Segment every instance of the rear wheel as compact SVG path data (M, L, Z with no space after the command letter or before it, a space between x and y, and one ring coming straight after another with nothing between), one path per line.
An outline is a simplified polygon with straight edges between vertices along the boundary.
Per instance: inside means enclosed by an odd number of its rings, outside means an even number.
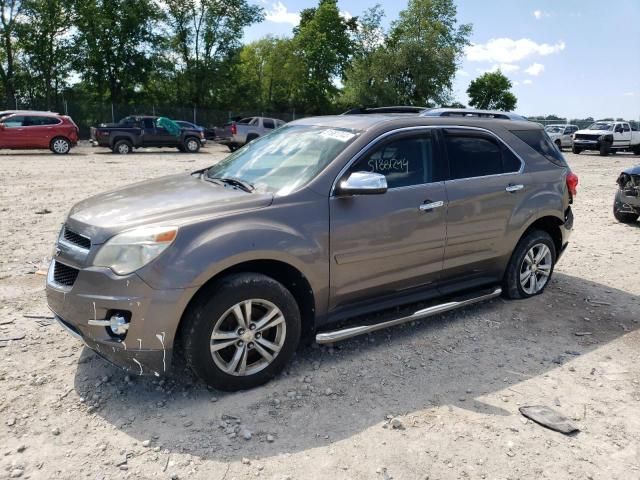
M293 355L299 343L301 324L299 308L293 296L282 284L267 276L255 273L241 273L226 277L209 288L186 314L184 327L181 333L185 359L190 368L207 384L220 390L233 391L256 387L270 380L281 371Z
M190 153L196 153L200 150L200 146L201 146L200 142L197 138L193 137L189 137L185 139L183 147L185 152Z
M507 268L504 279L503 292L508 298L515 299L527 298L542 293L547 285L552 275L556 259L556 247L551 237L547 232L540 230L532 230L521 239L513 253Z
M621 211L621 204L618 202L614 202L613 211L614 216L618 222L627 224L636 222L640 216L634 213Z
M51 141L50 146L50 150L55 154L66 154L70 151L71 147L70 142L66 138L62 137L56 137Z
M246 144L247 144L258 138L259 138L259 136L254 134L252 135L248 135L246 140Z
M114 144L113 149L113 153L124 155L131 153L133 149L131 142L127 140L119 140Z
M239 147L235 144L228 144L227 146L231 153L237 150L238 148Z

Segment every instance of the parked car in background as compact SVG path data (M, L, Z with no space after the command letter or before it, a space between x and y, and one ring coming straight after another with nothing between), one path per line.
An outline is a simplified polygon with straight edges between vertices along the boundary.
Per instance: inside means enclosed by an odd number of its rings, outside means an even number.
M621 223L632 223L637 221L640 216L640 165L623 170L617 179L618 190L616 193L613 208L614 217Z
M600 152L600 155L606 156L617 151L631 151L636 154L640 154L640 131L633 127L628 122L614 121L596 121L586 129L578 130L574 135L572 153L578 154L586 150L596 150Z
M79 129L70 117L51 112L33 111L17 111L0 112L0 149L49 149L56 154L66 154L77 144L79 136Z
M165 129L157 125L158 116L128 116L116 124L105 124L98 127L91 127L90 133L92 145L110 148L114 153L127 154L138 148L155 147L174 147L183 152L192 153L197 153L204 141L204 135L202 131L192 128L181 128L180 135L174 135Z
M191 122L179 120L174 120L174 122L180 126L182 128L189 130L196 130L202 132L202 136L201 141L202 146L206 145L207 140L206 133L206 129Z
M225 125L224 131L221 136L216 139L218 143L226 145L232 152L240 147L284 125L284 121L278 119L262 117L248 117L237 121L231 122Z
M554 124L545 126L545 131L555 145L562 151L563 148L572 148L573 144L573 134L579 130L579 127L575 125L569 125L561 124L553 125Z
M579 180L539 125L497 113L497 117L400 115L376 114L317 117L297 120L250 144L209 168L150 180L83 200L71 209L59 235L46 286L48 304L61 324L102 356L134 374L161 376L170 370L174 352L181 351L192 370L209 385L227 391L259 386L281 371L293 355L302 336L314 335L319 344L331 343L497 297L522 299L541 294L550 281L556 262L567 246L573 223L572 205Z

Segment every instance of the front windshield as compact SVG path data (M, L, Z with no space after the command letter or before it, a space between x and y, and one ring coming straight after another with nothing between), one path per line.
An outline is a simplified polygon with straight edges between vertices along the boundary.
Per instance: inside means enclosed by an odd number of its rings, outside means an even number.
M614 124L610 122L595 122L588 127L588 130L594 130L609 131L613 130Z
M564 127L562 126L547 126L545 129L545 130L548 134L557 133L561 133L564 131Z
M314 177L354 140L360 132L355 130L303 125L292 125L282 127L265 136L255 140L210 168L205 174L210 178L234 178L253 184L257 192L271 192L284 196L305 184Z

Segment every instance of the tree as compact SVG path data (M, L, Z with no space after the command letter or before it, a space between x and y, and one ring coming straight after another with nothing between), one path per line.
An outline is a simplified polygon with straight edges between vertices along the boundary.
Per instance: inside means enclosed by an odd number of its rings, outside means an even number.
M308 113L321 113L330 110L332 101L338 91L335 81L342 78L352 52L353 44L350 33L355 31L357 19L353 18L347 20L341 16L337 4L337 0L320 0L318 7L302 10L299 26L294 29L294 46L296 54L300 56L305 68L302 86L302 100Z
M240 46L244 27L263 20L264 14L262 8L250 4L245 0L166 0L168 23L172 37L171 44L178 71L177 81L181 91L181 95L194 106L207 99L216 101L216 89L223 74L222 68L232 66L228 63Z
M5 95L6 102L8 107L13 107L16 103L16 45L18 22L23 6L21 0L0 0L0 79Z
M156 32L160 13L157 6L152 0L75 0L73 4L75 16L75 26L74 45L76 54L74 66L85 82L92 86L98 97L106 94L111 103L129 102L140 88L145 85L154 66L153 52L161 42Z
M394 21L388 34L384 39L384 44L380 44L369 53L366 60L357 59L347 74L347 80L345 84L345 97L357 104L435 105L447 103L450 99L450 95L453 79L466 45L468 45L472 27L468 24L458 25L456 17L457 10L452 0L410 0L407 8L401 12L398 20ZM371 15L374 31L376 27L375 16Z
M53 97L65 83L70 66L71 43L68 34L73 24L73 18L69 2L62 0L25 0L23 4L23 11L24 21L20 27L20 43L24 56L23 65L30 79L29 83L33 90L32 97L39 97L44 99L45 108L50 109L56 108Z
M517 103L517 99L514 94L509 91L512 86L511 81L499 71L493 72L488 72L482 75L471 82L467 90L467 93L470 99L469 104L474 107L481 109L487 109L507 111L511 111L515 109Z

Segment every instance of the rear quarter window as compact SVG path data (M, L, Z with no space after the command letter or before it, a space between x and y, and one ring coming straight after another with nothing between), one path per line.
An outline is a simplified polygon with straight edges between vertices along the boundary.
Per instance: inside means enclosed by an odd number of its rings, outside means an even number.
M511 132L531 148L551 162L558 166L567 167L568 165L562 154L549 138L547 134L542 130L535 130L511 130Z

